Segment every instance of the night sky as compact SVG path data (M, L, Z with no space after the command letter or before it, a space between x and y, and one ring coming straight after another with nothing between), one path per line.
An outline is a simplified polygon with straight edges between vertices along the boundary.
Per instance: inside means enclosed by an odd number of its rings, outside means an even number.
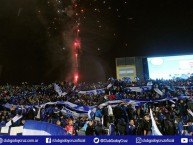
M145 56L159 56L168 55L191 54L193 51L193 5L191 0L182 1L170 0L0 0L0 84L5 83L19 83L23 81L27 81L31 83L63 81L68 79L73 76L72 72L74 60L72 58L73 52L73 43L76 38L80 39L81 47L78 55L80 76L81 81L104 81L108 78L115 75L115 57ZM80 30L77 38L76 30Z

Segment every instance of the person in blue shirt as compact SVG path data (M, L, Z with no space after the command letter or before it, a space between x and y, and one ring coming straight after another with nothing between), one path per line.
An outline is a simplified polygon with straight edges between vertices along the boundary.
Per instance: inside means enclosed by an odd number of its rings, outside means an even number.
M180 117L176 118L177 125L176 126L176 135L183 135L183 133L184 129L183 124L180 118L178 118Z
M102 113L99 107L97 107L97 109L95 113L95 121L99 121L100 122L102 117Z
M126 131L127 135L136 135L136 128L134 124L134 120L132 118L129 123L128 123L126 127Z
M1 120L0 127L5 127L6 126L6 122L3 120L2 122Z

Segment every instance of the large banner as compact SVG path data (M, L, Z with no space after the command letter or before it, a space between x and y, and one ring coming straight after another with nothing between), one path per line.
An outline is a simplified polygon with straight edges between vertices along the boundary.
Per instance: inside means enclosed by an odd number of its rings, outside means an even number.
M129 92L143 92L148 91L152 89L152 86L138 86L134 87L126 87L125 89Z
M131 79L131 81L135 81L136 73L136 69L135 65L121 65L123 66L118 66L116 67L117 79L121 79L125 77L127 77Z
M53 135L51 136L55 135L53 136L59 135L57 136L63 135L67 135L67 133L63 128L56 125L45 122L37 121L30 120L26 120L26 121L23 127L23 135L42 135L40 136L47 135Z
M40 108L42 108L46 107L46 105L63 105L63 107L62 112L64 113L71 114L73 116L86 116L89 110L92 110L96 108L96 106L85 106L79 105L66 101L61 101L57 102L50 102L43 104L40 105ZM172 98L154 99L126 99L118 100L108 101L101 104L98 106L101 108L108 105L109 104L113 105L111 106L116 106L118 104L123 103L130 104L130 103L135 106L137 106L142 103L142 104L150 102L150 103L155 102L170 101L177 99L180 99L189 98L189 96L181 96ZM12 107L10 106L15 106L11 104L6 104L3 106L9 109ZM39 108L38 104L36 107L37 108ZM16 108L19 106L15 105Z
M24 126L10 127L9 126L1 127L0 134L3 135L15 135L32 136L51 136L61 136L68 135L66 131L61 127L54 124L52 124L45 122L30 120L26 120Z

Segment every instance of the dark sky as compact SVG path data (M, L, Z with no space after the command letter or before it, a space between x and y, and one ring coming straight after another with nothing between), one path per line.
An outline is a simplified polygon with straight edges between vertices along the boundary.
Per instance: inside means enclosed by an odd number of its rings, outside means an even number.
M103 81L111 76L115 76L115 57L143 56L158 56L167 55L190 54L193 50L193 5L191 0L182 1L170 0L0 0L0 83L18 83L25 81L34 83L43 82L52 82L58 80L64 80L70 77L72 68L74 62L71 59L73 51L72 44L75 37L74 32L78 23L80 31L79 36L81 44L79 59L80 79L88 81Z

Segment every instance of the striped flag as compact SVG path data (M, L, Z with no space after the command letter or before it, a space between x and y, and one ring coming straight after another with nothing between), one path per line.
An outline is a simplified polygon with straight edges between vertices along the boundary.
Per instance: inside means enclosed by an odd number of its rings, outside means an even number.
M150 114L152 122L152 135L155 136L162 136L161 132L159 130L153 117L152 111L150 108Z

